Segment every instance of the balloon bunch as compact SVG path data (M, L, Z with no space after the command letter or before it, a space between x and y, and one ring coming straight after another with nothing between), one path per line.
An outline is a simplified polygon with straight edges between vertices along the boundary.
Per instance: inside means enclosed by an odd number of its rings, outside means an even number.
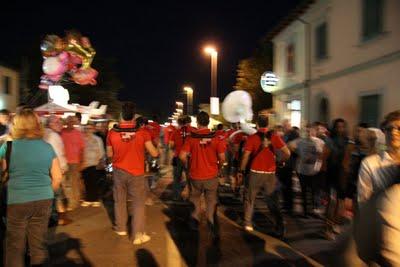
M69 80L81 85L95 85L98 73L95 69L91 68L91 64L96 53L87 37L82 36L76 32L68 32L65 38L61 38L56 35L47 35L41 43L41 49L44 60L42 67L44 73L41 77L41 82L39 86L42 89L48 89L48 86L58 84L64 81Z

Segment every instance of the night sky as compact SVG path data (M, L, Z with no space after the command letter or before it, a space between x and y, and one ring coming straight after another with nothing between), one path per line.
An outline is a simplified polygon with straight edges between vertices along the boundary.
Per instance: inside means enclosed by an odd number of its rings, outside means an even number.
M89 1L72 2L68 1L56 1L50 2L34 1L24 4L20 1L6 1L2 3L0 19L0 30L2 37L0 44L0 59L4 61L14 61L37 46L37 52L40 56L40 40L47 34L57 34L64 37L64 30L76 29L89 37L98 55L117 58L118 76L126 86L118 92L120 100L133 100L140 109L165 115L173 112L176 100L186 100L182 90L183 85L188 84L194 87L194 106L207 101L210 94L210 58L202 52L205 44L214 44L218 50L218 93L221 98L231 91L235 81L236 67L239 60L250 56L263 36L267 33L293 8L301 1L297 0L261 1L173 1L127 1L130 3L109 0L105 2Z

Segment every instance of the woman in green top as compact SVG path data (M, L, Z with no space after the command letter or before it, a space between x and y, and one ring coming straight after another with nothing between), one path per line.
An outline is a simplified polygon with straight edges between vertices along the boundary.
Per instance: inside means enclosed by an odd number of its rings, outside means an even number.
M27 109L22 111L14 117L11 130L12 142L9 166L9 179L7 183L7 221L6 240L5 263L5 267L20 267L24 266L24 257L26 249L26 240L28 244L30 252L30 261L32 265L38 265L45 264L48 258L46 243L46 239L48 228L48 224L54 192L59 188L62 175L58 160L52 147L47 143L42 140L43 134L43 130L38 117L32 110ZM0 158L2 158L4 164L7 148L7 142L0 149Z

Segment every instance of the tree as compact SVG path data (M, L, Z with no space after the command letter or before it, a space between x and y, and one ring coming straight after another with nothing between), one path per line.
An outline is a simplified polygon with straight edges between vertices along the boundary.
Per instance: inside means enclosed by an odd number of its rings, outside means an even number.
M266 71L272 69L272 46L269 42L265 45L260 45L256 50L252 56L248 58L240 60L237 69L236 83L234 87L237 90L244 90L250 93L252 97L253 103L253 109L256 113L261 110L271 108L272 104L272 95L263 91L260 84L260 79L262 74Z

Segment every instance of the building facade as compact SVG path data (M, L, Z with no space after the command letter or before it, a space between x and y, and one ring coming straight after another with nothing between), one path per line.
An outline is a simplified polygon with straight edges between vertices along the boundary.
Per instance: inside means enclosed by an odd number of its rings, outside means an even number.
M314 1L300 14L292 19L288 25L278 32L273 38L274 50L274 71L280 79L278 85L273 88L274 102L274 108L277 113L278 120L289 119L293 125L300 126L307 122L316 121L329 122L333 119L340 117L348 121L350 126L364 121L371 126L378 126L385 114L400 108L400 77L399 73L400 65L400 0L321 0Z
M0 109L7 109L13 112L15 111L18 104L19 96L19 74L16 70L0 65Z

